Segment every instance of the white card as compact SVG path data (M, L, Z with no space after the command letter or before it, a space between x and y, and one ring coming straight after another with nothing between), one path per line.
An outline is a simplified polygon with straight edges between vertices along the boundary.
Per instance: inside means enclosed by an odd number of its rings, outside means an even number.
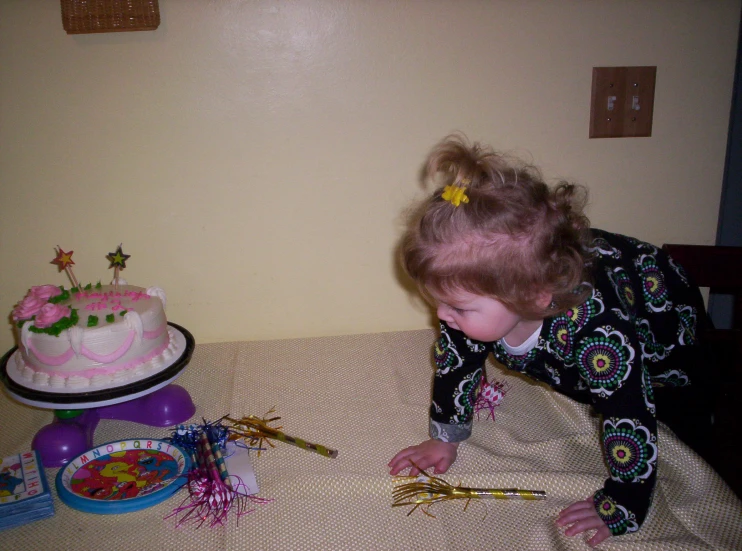
M235 444L234 442L228 441L226 445L225 461L227 470L230 476L230 481L237 492L246 495L252 495L258 493L259 490L254 471L249 457L248 450Z

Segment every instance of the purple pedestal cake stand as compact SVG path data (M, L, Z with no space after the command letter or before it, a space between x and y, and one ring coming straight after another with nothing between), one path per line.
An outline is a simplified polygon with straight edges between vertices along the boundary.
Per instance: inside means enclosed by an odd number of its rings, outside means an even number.
M186 329L173 323L169 323L175 335L178 353L157 373L144 379L113 388L80 392L47 392L26 386L16 377L9 376L8 363L17 350L16 346L0 359L0 379L11 397L24 404L55 410L55 417L53 421L39 430L32 441L32 448L38 451L44 467L62 467L71 459L93 447L93 436L100 419L124 420L157 427L165 427L183 423L195 414L195 407L187 390L180 386L171 383L179 376L190 361L195 345L194 337Z

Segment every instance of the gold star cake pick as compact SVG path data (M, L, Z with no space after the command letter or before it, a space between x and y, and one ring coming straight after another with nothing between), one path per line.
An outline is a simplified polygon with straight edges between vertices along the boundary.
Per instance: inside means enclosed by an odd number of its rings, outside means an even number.
M126 262L131 256L122 252L122 243L117 247L116 251L108 253L107 258L110 262L109 269L114 267L114 288L118 291L119 279L119 271L126 268Z
M64 270L74 287L81 288L72 270L71 266L75 264L72 258L73 251L66 252L61 249L61 247L57 246L56 251L57 255L51 263L57 264L59 271Z

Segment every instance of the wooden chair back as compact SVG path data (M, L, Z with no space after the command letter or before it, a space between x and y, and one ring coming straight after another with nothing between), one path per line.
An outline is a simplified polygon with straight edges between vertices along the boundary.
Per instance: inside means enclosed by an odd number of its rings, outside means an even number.
M712 465L733 489L738 496L742 499L742 477L736 448L742 436L742 417L739 406L739 390L742 386L742 247L666 244L662 247L675 261L683 267L692 281L700 287L708 287L711 293L731 295L733 300L731 328L710 328L701 336L712 346L718 359L716 377L718 381L715 399L714 426L714 438L716 445Z

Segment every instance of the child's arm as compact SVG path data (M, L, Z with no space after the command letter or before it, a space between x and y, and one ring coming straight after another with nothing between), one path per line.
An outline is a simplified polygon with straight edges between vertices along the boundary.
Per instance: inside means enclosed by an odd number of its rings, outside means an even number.
M424 470L433 467L435 474L441 474L446 472L456 459L457 455L458 442L451 443L433 439L431 439L405 449L396 454L388 464L391 475L395 475L402 471L408 467L410 468L409 475L412 476L419 474L420 470Z
M657 423L651 382L643 365L644 358L638 332L631 316L622 316L613 289L593 297L595 304L581 306L600 313L591 318L578 330L574 342L574 361L583 383L590 390L594 409L602 417L600 442L609 477L588 502L612 535L620 535L637 531L647 515L656 479L657 455Z
M471 341L460 331L449 328L445 322L441 322L440 327L441 333L434 346L434 358L436 366L430 412L430 433L431 439L407 448L396 454L389 463L390 474L394 475L409 467L409 474L413 476L419 473L419 469L434 468L436 474L444 473L456 459L458 444L468 438L471 432L474 402L478 393L486 357L488 353L485 344Z
M694 345L696 315L703 307L697 292L663 252L651 245L605 232L598 232L595 248L593 296L570 312L574 334L567 348L555 346L554 350L563 354L570 364L576 365L583 383L590 391L595 409L603 418L601 436L602 450L610 476L591 500L595 511L614 536L637 531L648 513L657 476L658 442L654 384L668 379L666 386L671 386L670 376L677 376L679 385L688 384L688 378L682 370L697 365L699 348ZM696 379L695 388L702 391Z
M656 478L657 456L657 425L651 385L642 364L642 351L636 330L626 321L615 318L593 327L589 324L582 330L586 333L576 341L575 355L582 380L591 391L594 409L603 417L600 442L609 477L589 502L594 512L613 536L637 531L647 515Z
M466 440L471 434L474 407L484 372L484 364L491 346L470 339L461 331L450 328L445 322L440 322L440 336L434 346L434 357L436 368L433 383L429 422L429 434L432 439L448 442L460 442Z

